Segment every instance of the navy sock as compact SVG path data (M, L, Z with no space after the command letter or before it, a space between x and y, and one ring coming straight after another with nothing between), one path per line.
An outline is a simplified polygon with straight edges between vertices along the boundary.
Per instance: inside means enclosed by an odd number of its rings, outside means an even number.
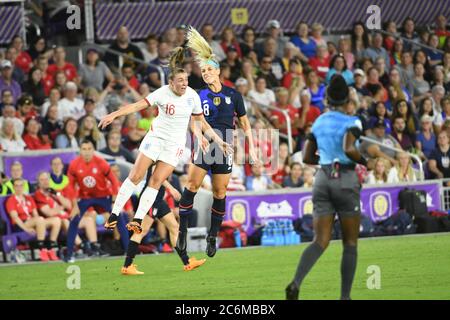
M139 245L138 243L134 241L130 241L128 246L126 258L125 260L124 267L129 267L132 263L138 251L138 247Z
M225 198L221 199L214 198L213 205L212 204L211 223L211 227L209 233L210 236L216 237L220 229L225 213Z
M180 223L179 230L182 232L187 232L188 224L190 216L192 212L193 207L193 203L196 192L193 192L185 188L183 192L182 197L179 204L180 210L179 209L180 217Z

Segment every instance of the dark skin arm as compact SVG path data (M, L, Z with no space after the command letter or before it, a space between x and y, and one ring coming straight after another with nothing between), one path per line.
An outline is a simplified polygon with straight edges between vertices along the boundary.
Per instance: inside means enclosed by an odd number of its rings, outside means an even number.
M303 152L303 162L306 164L313 165L317 165L319 162L319 156L316 154L317 150L317 143L315 139L308 138L305 142L305 144Z
M350 131L349 131L345 134L344 139L344 151L347 157L354 161L354 162L367 166L367 162L365 158L363 157L362 156L358 149L356 148L355 143L357 139L354 134Z

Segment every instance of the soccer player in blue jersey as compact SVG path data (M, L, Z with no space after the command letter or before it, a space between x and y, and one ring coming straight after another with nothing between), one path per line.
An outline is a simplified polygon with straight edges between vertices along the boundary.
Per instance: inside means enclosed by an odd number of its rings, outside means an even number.
M335 214L339 216L343 237L343 254L341 264L341 299L346 300L350 299L350 293L357 263L357 243L359 231L361 210L360 205L360 195L361 185L355 170L356 163L367 166L367 161L360 153L355 144L362 134L362 125L360 120L354 116L347 115L349 105L349 89L343 77L339 75L334 75L327 90L327 98L333 110L322 115L316 120L312 128L312 132L307 138L304 151L304 163L313 165L320 164L320 169L317 173L313 189L313 225L315 233L313 242L304 251L298 265L294 280L286 287L286 299L291 300L297 300L301 283L310 270L328 246L331 237Z
M229 87L224 86L220 81L220 66L209 45L205 40L194 28L190 27L187 32L187 46L194 51L196 60L200 66L203 80L208 86L199 91L204 118L209 125L228 143L233 144L234 117L237 116L239 126L243 129L249 145L249 156L250 164L257 161L250 124L245 109L243 99L240 93ZM229 182L232 170L233 158L232 154L225 155L212 143L207 155L197 151L188 173L188 182L180 201L180 229L176 249L178 253L186 251L187 228L189 217L192 211L194 198L206 174L210 170L212 175L213 195L213 200L211 216L211 226L206 240L207 244L206 254L212 258L216 253L216 238L225 214L225 201L227 186Z

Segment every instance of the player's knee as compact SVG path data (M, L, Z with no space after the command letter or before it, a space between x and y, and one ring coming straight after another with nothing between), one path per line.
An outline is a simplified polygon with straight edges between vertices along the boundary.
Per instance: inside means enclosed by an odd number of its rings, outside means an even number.
M150 178L149 185L151 188L159 190L159 189L164 181L165 179L164 180L159 177L155 175L154 175Z
M343 239L343 243L344 247L357 247L357 239Z
M213 213L221 215L224 215L225 213L225 202L226 204L225 198L218 198L214 197L212 208Z
M133 170L129 173L128 177L131 182L136 185L140 183L144 177L144 173L141 173L135 170Z
M219 199L224 199L226 196L226 188L221 188L223 187L218 188L213 186L213 197Z
M317 237L313 240L324 250L327 249L328 245L329 247L330 238L328 237L315 236Z
M201 184L198 184L197 182L193 180L189 180L187 184L186 185L186 189L187 189L194 193L198 192L198 191L200 188Z

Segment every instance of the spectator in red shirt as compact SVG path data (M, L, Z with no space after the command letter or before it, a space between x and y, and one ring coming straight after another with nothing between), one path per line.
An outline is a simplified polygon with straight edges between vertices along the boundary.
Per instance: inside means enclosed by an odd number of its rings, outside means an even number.
M59 71L64 71L65 75L66 75L67 81L71 81L78 82L78 78L77 71L76 67L71 63L70 62L66 62L65 57L66 59L66 53L64 47L59 46L61 47L56 47L54 50L54 57L55 63L49 66L47 72L54 77L56 76L56 72Z
M276 171L272 174L272 181L276 184L280 186L281 186L286 176L289 175L290 171L290 161L288 144L283 142L279 145L277 165Z
M289 61L289 68L288 72L285 73L282 79L282 86L286 88L286 89L290 89L292 84L293 80L299 77L303 77L303 68L300 60L297 56Z
M55 86L55 82L54 75L49 73L48 70L49 65L47 57L44 55L40 55L37 59L37 67L41 70L42 74L42 81L44 89L45 96L49 96L50 92L51 89Z
M140 84L137 78L131 65L129 64L124 64L122 67L122 74L128 82L128 83L133 89L137 91L139 88Z
M25 123L28 119L32 118L36 118L39 116L35 109L32 97L31 97L27 95L22 95L18 100L16 117L20 119Z
M300 93L300 95L301 107L299 111L300 117L298 124L298 128L303 131L307 124L311 124L320 116L321 112L319 108L315 106L311 105L311 96L310 92L306 89Z
M241 48L239 43L236 38L234 30L230 27L225 27L222 32L221 38L221 42L220 44L225 54L227 54L228 50L232 47L234 48L237 53L239 58L241 59L243 57Z
M23 136L23 140L29 150L47 150L51 149L51 144L43 139L41 132L41 124L34 118L29 118L26 123L25 132Z
M79 222L90 206L106 212L111 212L113 198L117 195L119 187L119 183L116 177L111 170L109 164L103 159L94 154L95 149L93 143L89 140L83 140L80 146L80 156L74 159L69 165L68 174L70 185L73 190L79 188L77 197L73 199L73 205L71 213L71 222L69 228L67 240L67 254L65 259L68 263L74 261L73 255L74 243L77 234ZM118 219L118 229L121 235L122 244L125 249L128 245L129 236L123 219Z
M276 90L276 94L277 102L277 107L281 110L275 110L271 111L270 119L275 129L279 129L281 133L286 134L288 133L287 128L287 123L285 115L282 111L287 111L290 119L291 131L292 138L298 136L299 115L298 110L288 103L289 97L289 91L283 87Z
M323 81L325 78L329 70L330 60L330 56L328 52L327 46L323 45L318 45L316 49L316 56L309 59L309 64L311 67Z
M38 211L42 216L47 218L56 217L60 219L63 231L67 233L69 226L69 216L72 205L71 199L65 197L60 193L50 188L50 178L48 172L42 172L37 175L38 187L35 193L34 198ZM85 229L87 240L85 245L88 255L94 255L92 254L100 255L100 246L97 241L96 221L91 216L84 216L80 222L80 228ZM81 238L77 235L75 242L76 246L82 244Z
M61 221L58 217L46 218L40 217L38 213L35 201L31 196L25 195L23 191L24 181L21 179L15 179L13 183L16 193L10 196L6 202L6 209L10 217L15 232L19 232L24 231L37 237L37 243L39 250L40 261L59 260L54 251L53 248L57 247L57 239L61 226ZM44 245L46 229L50 229L50 246L46 249Z
M33 66L33 62L31 57L27 52L23 50L24 46L24 43L22 38L18 35L17 35L13 37L11 45L16 49L18 55L14 63L15 65L21 69L24 73L28 73L32 66Z

